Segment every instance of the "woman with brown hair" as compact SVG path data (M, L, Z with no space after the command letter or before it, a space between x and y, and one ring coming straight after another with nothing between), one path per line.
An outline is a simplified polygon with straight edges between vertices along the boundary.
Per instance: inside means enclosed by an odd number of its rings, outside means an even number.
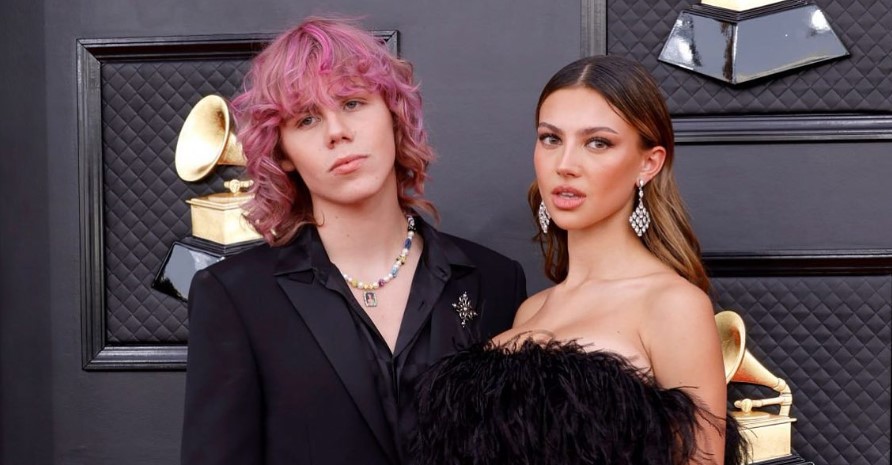
M512 328L490 342L446 359L427 375L419 402L418 463L454 464L704 464L741 463L741 447L735 423L726 416L726 389L720 345L698 242L691 229L672 174L674 140L670 116L657 84L641 65L619 57L595 56L569 64L552 77L541 94L536 111L537 137L534 155L536 178L528 199L542 230L537 236L544 254L546 275L556 284L527 299L518 311Z

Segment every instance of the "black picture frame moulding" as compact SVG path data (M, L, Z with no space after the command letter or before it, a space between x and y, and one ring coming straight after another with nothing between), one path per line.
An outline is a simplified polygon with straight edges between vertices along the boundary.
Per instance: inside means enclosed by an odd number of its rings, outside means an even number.
M104 245L102 113L101 102L101 68L103 64L118 61L138 61L238 59L249 60L274 38L272 34L167 37L82 39L76 41L77 72L80 236L81 270L82 368L89 371L122 370L185 370L187 348L185 344L140 344L116 345L108 343L106 321ZM393 54L399 55L399 33L395 29L371 32L384 42Z

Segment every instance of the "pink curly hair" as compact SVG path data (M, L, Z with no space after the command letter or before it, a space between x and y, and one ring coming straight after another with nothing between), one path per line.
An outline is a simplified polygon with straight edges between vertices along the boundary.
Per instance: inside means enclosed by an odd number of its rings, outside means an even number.
M277 246L288 243L304 224L315 224L309 191L297 172L284 172L280 164L284 157L279 145L279 127L286 121L318 105L332 105L340 98L361 90L379 92L393 115L396 152L395 168L398 186L398 200L404 210L419 209L437 217L435 207L423 197L428 165L435 159L423 126L421 95L415 83L411 64L395 57L373 36L347 20L316 17L310 17L297 26L281 34L254 59L245 80L245 91L232 101L232 109L239 128L238 133L247 161L247 171L254 184L251 190L254 199L245 205L247 219L269 244Z

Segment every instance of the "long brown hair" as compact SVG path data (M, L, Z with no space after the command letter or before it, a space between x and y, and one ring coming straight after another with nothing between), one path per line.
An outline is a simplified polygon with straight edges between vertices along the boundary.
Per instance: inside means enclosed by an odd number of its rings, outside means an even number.
M707 292L709 288L708 278L700 258L699 242L694 234L672 172L672 162L674 158L674 136L671 119L666 103L655 80L640 64L618 56L593 56L578 60L564 67L551 78L542 91L536 109L536 123L544 100L557 90L576 87L587 88L598 92L623 119L637 130L644 149L661 146L667 151L663 167L644 189L644 202L651 215L651 225L642 238L644 244L653 254L687 280ZM551 222L548 234L538 232L536 236L544 255L546 276L557 284L566 278L569 266L567 240L567 232ZM535 181L528 192L528 200L535 218L542 198Z

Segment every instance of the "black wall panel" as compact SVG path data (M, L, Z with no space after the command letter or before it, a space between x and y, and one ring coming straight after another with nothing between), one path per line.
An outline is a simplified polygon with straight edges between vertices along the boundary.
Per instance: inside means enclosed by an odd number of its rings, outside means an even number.
M780 253L761 255L707 255L707 264L713 274L713 289L719 309L732 309L740 314L746 325L746 348L772 374L785 380L793 391L793 447L796 452L817 464L872 464L889 462L890 365L892 361L892 255L885 251L847 255L825 250L818 254ZM764 399L777 395L770 388L732 384L729 394L731 401L744 398Z
M0 219L0 413L0 455L3 463L114 464L175 464L178 456L184 373L166 371L85 372L82 368L81 308L86 257L80 249L80 170L78 154L77 39L275 33L312 13L339 12L364 16L369 29L400 30L402 55L414 62L425 99L426 121L439 156L428 191L443 215L442 229L482 242L523 262L532 292L546 286L536 248L529 241L534 223L523 198L532 178L533 108L542 85L556 69L579 56L581 6L606 2L518 0L455 3L343 0L182 2L177 0L100 2L9 0L4 5L0 46L10 65L0 68L3 84L2 165L4 209ZM778 250L818 251L829 254L858 249L891 249L892 203L887 201L887 173L892 173L892 145L887 132L871 139L870 130L851 139L826 131L820 140L810 137L807 123L796 138L782 130L774 139L688 138L678 150L676 174L705 250L711 253L745 252L768 255ZM764 363L795 384L796 450L819 464L888 462L889 377L889 277L878 273L797 277L795 270L788 277L724 275L716 282L721 305L738 308L752 329L753 349ZM639 57L660 78L676 116L861 112L888 118L892 109L889 2L818 1L854 56L732 90L656 61L661 38L687 2L607 1L607 51ZM124 345L146 338L160 344L183 341L182 311L172 307L147 334L143 322L131 328L129 296L114 295L118 282L107 297L125 312L109 319L113 341ZM115 155L139 146L147 152L169 150L170 139L142 141L114 131L115 116L108 113L104 176L177 185L177 180L146 167L115 166ZM150 127L155 113L165 113L164 97L150 92L143 101L128 101L115 108L142 116ZM102 69L108 83L143 66L133 61ZM155 246L180 234L185 225L179 211ZM870 295L839 291L855 279L877 292ZM194 193L181 187L172 189L171 206ZM846 372L856 384L831 384ZM851 396L846 405L832 404L830 396ZM110 188L107 201L129 203ZM864 368L849 374L842 360ZM121 216L110 225L134 228ZM165 222L163 208L145 206ZM826 434L828 424L840 429L833 439ZM140 306L152 301L152 296L137 296ZM758 299L751 296L759 289L770 290ZM128 230L115 240L128 244ZM148 74L168 75L162 66ZM154 252L138 251L140 261ZM120 265L135 258L121 256Z
M51 336L51 311L53 287L50 281L52 266L49 238L50 203L47 174L52 167L52 160L47 156L46 91L44 85L46 80L44 9L41 2L4 2L0 16L0 52L4 62L0 69L0 173L0 301L0 464L51 464L54 438L52 395L52 360L54 348Z

